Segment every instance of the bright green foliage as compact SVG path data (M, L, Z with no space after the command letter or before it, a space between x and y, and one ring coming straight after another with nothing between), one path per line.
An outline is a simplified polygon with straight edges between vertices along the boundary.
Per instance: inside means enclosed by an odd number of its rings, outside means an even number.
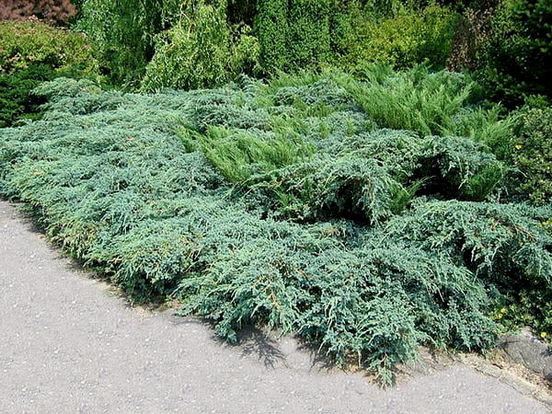
M17 128L6 128L0 132L0 193L28 203L51 238L64 249L113 280L137 300L171 296L183 301L184 312L194 312L212 319L219 334L234 341L241 326L258 323L296 334L319 345L340 362L355 356L359 363L377 372L383 382L391 382L393 366L415 357L419 344L477 350L492 345L498 328L491 314L496 303L520 286L535 286L547 296L552 290L552 237L544 224L552 215L550 207L537 208L522 204L461 201L471 179L501 165L480 145L467 138L426 136L406 131L378 130L343 88L330 78L306 76L276 80L267 86L247 79L223 89L143 95L103 92L90 82L59 79L40 88L51 99L45 119ZM292 214L288 221L277 191L270 186L278 176L309 214ZM217 159L248 171L234 178ZM305 153L293 152L289 139L304 147ZM247 183L237 188L220 173L232 180ZM407 192L406 196L394 197L398 188Z
M0 73L12 73L19 70L23 70L35 65L47 65L53 69L66 75L70 73L78 73L88 75L95 75L97 70L97 63L93 57L92 49L87 39L81 34L56 28L44 23L34 21L12 22L0 22Z
M412 130L425 135L435 134L468 136L494 147L499 147L510 134L511 125L508 120L501 121L498 115L500 107L496 106L489 109L478 107L468 109L472 103L477 102L478 92L477 84L466 75L444 71L430 73L427 67L421 66L402 72L394 72L387 66L372 66L365 69L362 74L367 82L358 82L351 76L339 76L338 81L354 98L356 103L381 127Z
M218 127L210 127L204 136L199 134L198 140L206 157L223 175L229 182L236 183L246 181L254 175L267 173L282 167L296 163L312 154L314 149L297 138L279 134L264 139L255 135L240 131L232 131Z
M449 198L453 197L470 200L484 200L500 183L507 169L485 146L470 139L451 136L420 136L407 131L373 130L372 112L361 114L356 105L360 98L371 102L358 90L367 86L377 88L376 79L361 83L342 74L329 73L324 75L284 76L265 86L245 83L240 90L230 88L207 92L194 99L192 118L205 135L182 132L188 148L197 148L190 140L198 140L209 161L229 180L277 201L278 211L286 216L311 220L338 216L376 223L402 210L416 192L433 192ZM452 118L471 119L473 112L484 118L485 111L463 107L467 98L461 87L465 79L442 73L433 75L436 81L424 81L433 87L449 77L459 84L437 90L456 105L443 118L454 126ZM418 85L411 82L406 85L390 83L380 88L393 98L402 95L415 96ZM435 116L424 108L433 104L437 111L442 110L432 100L438 100L431 96L419 106L423 116ZM389 113L397 118L411 116L401 102ZM486 117L483 130L475 123L470 131L478 137L494 120ZM408 80L417 76L419 82L430 75L422 69L406 75ZM393 75L385 68L374 68L373 77ZM393 100L382 94L378 109ZM374 118L377 124L388 128L387 119ZM309 146L318 149L313 157ZM445 133L446 128L434 128ZM350 95L348 89L359 93Z
M512 163L518 168L520 173L517 179L521 191L528 194L531 200L537 204L552 204L552 107L539 108L523 107L516 114L516 132L510 146Z
M550 336L552 332L552 295L549 290L541 291L536 283L523 287L516 291L512 291L509 295L498 302L494 316L495 319L508 329L516 330L521 326L528 326L533 327L534 333L543 340L550 341Z
M239 35L239 40L234 40L230 27L226 21L226 11L224 7L217 7L200 2L183 10L180 19L177 24L167 31L156 36L155 55L146 68L145 76L142 82L142 88L147 90L158 89L166 87L188 89L218 86L227 82L241 72L255 66L259 54L257 41L254 37L245 33Z
M296 72L307 69L317 70L328 65L335 65L343 69L357 71L374 62L382 62L397 67L409 67L427 60L433 68L442 68L447 60L458 17L447 8L433 5L425 8L403 5L396 1L376 5L354 0L343 1L331 0L230 0L127 0L116 2L105 0L85 0L80 26L93 40L99 51L107 73L116 84L136 85L141 82L144 88L157 90L166 87L194 88L214 86L235 78L238 73L253 75L273 75L279 71Z
M457 22L457 15L447 8L433 5L425 8L410 7L394 1L387 4L360 4L367 2L353 1L340 2L333 0L295 0L291 1L273 0L259 0L255 30L261 46L261 64L266 71L317 68L325 64L332 63L348 70L361 70L367 63L380 62L401 68L408 67L428 60L433 67L440 68L444 67L449 56Z
M456 14L447 8L434 5L423 9L411 9L403 8L394 14L378 17L373 14L350 7L349 23L341 39L336 40L344 54L339 60L341 66L351 70L361 70L367 64L375 62L389 64L397 68L407 68L427 60L433 68L443 68L450 54L453 38L456 28L458 18Z
M155 90L165 88L195 88L219 85L228 81L242 71L250 73L257 70L259 46L249 27L228 25L228 1L190 0L158 0L113 2L106 0L86 0L79 26L86 31L94 41L99 50L111 79L115 83L135 86L139 84L146 90Z

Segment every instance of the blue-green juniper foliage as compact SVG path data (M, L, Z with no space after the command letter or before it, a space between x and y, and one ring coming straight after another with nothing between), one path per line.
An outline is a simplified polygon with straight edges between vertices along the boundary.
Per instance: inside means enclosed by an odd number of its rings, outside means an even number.
M500 201L502 184L510 169L491 152L494 138L487 141L494 112L465 103L470 92L461 87L449 113L437 114L420 107L420 117L429 114L428 135L421 117L408 130L392 129L384 113L372 114L361 92L370 85L356 84L338 74L283 77L267 84L245 78L223 89L142 95L100 90L90 82L59 79L43 86L39 92L50 98L45 119L0 131L0 193L30 205L48 235L66 251L114 281L136 300L172 297L183 302L183 311L212 318L219 334L234 341L241 326L263 323L320 345L339 362L355 361L374 370L385 383L392 380L393 366L416 357L419 345L477 350L491 346L500 328L490 315L496 302L522 286L552 292L552 239L549 226L552 208ZM472 134L458 135L450 129L463 127L477 117Z

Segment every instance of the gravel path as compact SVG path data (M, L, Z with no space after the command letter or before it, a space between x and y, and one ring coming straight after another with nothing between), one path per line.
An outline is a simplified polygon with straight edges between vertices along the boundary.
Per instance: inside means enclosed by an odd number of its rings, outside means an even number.
M154 313L128 307L123 300L110 294L105 284L93 280L48 246L44 240L9 203L0 203L0 413L170 413L422 413L546 413L544 406L493 378L484 376L466 366L454 365L426 375L419 375L390 390L382 390L370 384L360 375L314 368L309 355L299 349L291 338L274 343L257 333L251 333L244 345L233 347L217 342L208 326L192 318L177 318L168 313Z

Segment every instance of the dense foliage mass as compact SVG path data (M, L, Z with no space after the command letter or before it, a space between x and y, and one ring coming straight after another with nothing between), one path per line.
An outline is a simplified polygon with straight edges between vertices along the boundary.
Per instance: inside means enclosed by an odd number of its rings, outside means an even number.
M155 36L173 26L177 21L178 12L182 1L178 0L123 0L116 2L109 0L86 0L81 8L83 17L79 24L79 28L83 30L89 35L99 52L100 59L104 66L104 70L115 83L129 83L136 86L144 74L146 65L154 55Z
M277 71L315 70L326 65L334 65L354 71L371 62L391 63L396 67L408 67L427 60L436 68L444 67L451 49L458 18L457 14L449 7L437 6L408 8L395 1L388 7L374 7L362 1L312 0L283 1L279 0L150 0L146 1L126 0L122 4L104 0L89 0L84 3L83 16L79 26L93 38L101 54L103 63L114 82L135 84L140 78L148 89L164 87L182 87L189 88L220 85L240 73L259 75L273 74Z
M125 0L121 2L106 0L85 0L79 27L90 35L98 49L106 72L115 83L135 85L142 83L150 90L165 87L182 87L189 88L221 85L241 72L256 76L273 74L278 71L316 70L329 65L355 72L374 62L390 64L397 68L407 68L425 62L435 69L447 67L457 70L469 69L477 72L479 81L485 86L488 97L517 107L532 95L550 96L550 74L546 62L550 60L550 50L552 8L549 1L509 0L445 1L437 2L388 0L384 1L348 0Z
M552 107L539 107L524 106L516 113L517 117L516 128L510 147L512 163L517 167L521 176L519 183L519 189L528 195L535 204L548 204L552 202Z
M255 37L250 35L245 27L239 32L233 32L226 21L226 16L223 9L209 5L200 4L185 11L177 24L170 29L157 35L155 39L156 45L156 51L151 61L146 67L146 73L141 85L144 90L160 89L168 87L190 89L223 84L229 81L240 73L253 68L258 60L259 51L258 43Z
M508 161L496 157L486 136L495 115L494 109L481 108L467 90L471 80L445 72L432 75L422 68L400 75L378 68L359 82L341 73L280 77L267 84L246 77L222 89L144 95L105 92L90 82L59 79L40 88L40 93L50 98L45 119L0 132L0 192L5 196L18 198L29 205L51 238L68 252L112 279L137 300L173 296L185 303L183 311L201 314L215 321L218 334L235 341L238 329L249 323L263 323L317 343L342 362L353 356L389 383L394 365L415 357L419 344L475 350L491 346L499 328L493 316L494 307L515 302L518 314L539 329L550 329L547 304L534 301L552 297L552 242L550 205L539 207L499 197L509 185ZM378 77L385 86L392 106L395 88L428 88L431 93L416 105L419 112L410 130L398 129L388 118L365 103L379 84L370 78ZM437 118L432 108L441 100L458 102ZM431 77L438 76L447 87L439 92L431 90ZM395 116L407 118L412 108L396 106ZM473 133L458 137L451 124ZM535 122L528 113L526 123Z
M394 13L390 13L378 18L362 9L349 9L345 21L346 27L342 28L343 35L338 38L339 45L342 52L338 60L340 66L352 70L361 69L364 65L374 62L380 62L392 65L397 68L407 68L427 60L434 68L444 68L452 50L453 38L458 25L458 15L450 8L433 5L426 8L401 8Z
M56 70L65 71L75 70L93 72L96 64L93 58L91 45L83 35L54 27L43 23L34 21L16 22L7 22L0 22L0 73L12 73L17 70L25 69L34 64L46 64Z

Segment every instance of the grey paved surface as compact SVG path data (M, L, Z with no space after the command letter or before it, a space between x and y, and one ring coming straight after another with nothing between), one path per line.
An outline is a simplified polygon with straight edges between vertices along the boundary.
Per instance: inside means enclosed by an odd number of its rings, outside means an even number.
M109 294L104 284L94 281L70 265L67 259L61 258L5 201L0 203L0 413L99 413L103 412L142 413L180 412L185 413L501 413L546 413L543 406L495 379L483 376L468 367L455 365L429 375L417 377L395 388L385 391L369 384L361 375L322 371L312 367L309 355L298 349L292 339L269 345L253 335L245 345L237 347L223 345L214 339L209 327L193 319L179 319L167 313L152 313L127 307L122 300Z

